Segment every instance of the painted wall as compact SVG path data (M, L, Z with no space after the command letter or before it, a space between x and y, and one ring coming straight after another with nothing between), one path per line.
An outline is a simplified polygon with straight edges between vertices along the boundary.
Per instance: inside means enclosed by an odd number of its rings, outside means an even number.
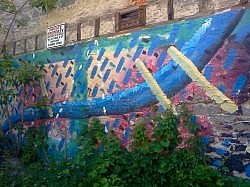
M243 8L224 12L205 17L163 25L117 36L101 38L87 42L81 42L62 48L21 55L20 60L32 62L42 61L45 65L44 73L46 77L46 88L52 103L53 117L46 120L47 128L50 138L50 151L55 153L65 152L65 141L67 141L67 155L74 155L76 150L75 139L85 124L85 119L92 117L99 117L105 126L105 130L114 129L117 135L121 138L122 143L125 147L130 141L129 137L132 128L140 117L150 116L154 105L158 105L163 110L154 94L136 67L135 60L139 58L145 65L163 91L173 104L177 105L183 102L188 102L196 115L195 119L202 127L202 134L209 147L208 154L215 159L213 165L219 166L221 157L227 156L226 164L236 176L250 177L250 115L249 89L250 85L249 73L250 51L250 8ZM27 88L26 93L26 108L24 117L28 124L39 124L41 119L48 118L48 112L29 107L41 96L39 89ZM179 63L171 58L167 52L169 45L174 45L184 56L189 58L202 75L183 69ZM17 108L13 107L11 121L15 123L21 120L21 111L22 99L16 100ZM222 106L221 97L226 99L237 106L236 111ZM209 81L209 85L206 89L202 89L199 83L203 76ZM188 137L188 129L179 129L183 138ZM1 111L1 117L4 118L4 111ZM20 94L24 93L24 89L20 89ZM3 128L7 131L7 124Z

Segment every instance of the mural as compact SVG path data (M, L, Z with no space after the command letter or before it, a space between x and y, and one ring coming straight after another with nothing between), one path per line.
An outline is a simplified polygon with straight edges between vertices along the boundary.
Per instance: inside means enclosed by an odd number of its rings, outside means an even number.
M77 43L73 45L58 49L47 50L35 53L20 56L20 61L41 62L45 64L44 74L46 75L46 88L52 103L53 118L49 117L49 111L30 107L34 101L40 98L39 90L30 89L26 94L26 109L24 113L26 123L39 124L42 119L47 118L47 128L51 141L51 152L59 152L67 151L68 155L74 155L77 146L74 142L75 137L79 134L85 123L84 120L91 117L99 117L105 126L105 132L114 129L125 147L129 142L129 135L138 117L148 116L152 114L152 108L157 104L162 112L169 105L177 105L183 102L189 102L192 109L197 100L201 103L208 103L219 104L221 108L218 112L224 115L243 115L242 106L249 101L249 91L250 33L250 9L239 9L192 20L173 23L148 29L144 29L114 37L102 38L84 43ZM242 132L235 132L231 124L226 124L231 131L237 133L237 139L234 135L224 136L221 132L218 136L217 130L209 115L197 115L194 119L202 126L204 139L209 145L209 153L215 153L214 166L220 166L219 157L229 155L228 165L230 170L236 171L250 177L249 153L245 152L249 147L250 140L249 123L245 123ZM17 107L12 109L11 123L18 123L21 119L20 108L23 100L19 99ZM238 148L231 146L241 146L241 157L236 155ZM187 133L185 129L179 129L184 138ZM8 124L3 125L4 132L8 132ZM239 136L246 141L243 145ZM66 140L68 143L65 151L65 144ZM144 75L148 74L148 80Z

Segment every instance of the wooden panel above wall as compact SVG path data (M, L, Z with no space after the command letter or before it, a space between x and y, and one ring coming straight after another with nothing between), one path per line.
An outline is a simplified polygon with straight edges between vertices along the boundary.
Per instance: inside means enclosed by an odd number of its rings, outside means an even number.
M138 27L143 26L146 24L146 5L142 5L138 7L136 7L128 8L117 12L116 17L116 32L125 30Z

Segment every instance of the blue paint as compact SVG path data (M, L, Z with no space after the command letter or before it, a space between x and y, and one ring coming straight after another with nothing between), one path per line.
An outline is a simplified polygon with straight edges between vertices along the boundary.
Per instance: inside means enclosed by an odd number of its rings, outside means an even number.
M118 118L116 118L112 126L115 128L117 128L120 122L120 119Z
M67 79L70 75L72 70L72 67L69 67L65 75L65 76Z
M180 96L181 100L185 100L186 99L186 95L187 91L184 89L183 88L180 92Z
M114 58L117 58L121 52L123 47L121 43L118 43L118 45L114 54Z
M184 40L178 40L175 44L178 49L180 49L184 46L185 42Z
M95 46L94 42L91 42L89 45L88 50L86 51L92 52L92 50L93 50Z
M154 51L157 47L160 40L159 37L156 36L152 38L150 48L149 46L148 52L148 56L151 56L154 52Z
M67 82L63 87L63 89L61 91L61 95L64 95L67 89Z
M100 52L99 53L98 57L97 58L98 61L102 61L101 60L106 50L105 48L102 48Z
M18 92L19 97L23 91L23 86L21 86Z
M48 134L51 128L51 126L52 125L48 124L46 126L46 134Z
M223 156L228 153L227 152L227 151L221 148L217 148L216 147L215 152L222 156Z
M140 34L139 32L135 32L134 34L133 32L133 36L129 45L129 49L131 49L136 46L137 43L139 38Z
M167 56L167 55L166 51L162 51L157 61L157 67L159 70L162 66Z
M105 125L107 128L108 130L110 126L110 121L106 121L105 124Z
M111 70L112 69L107 69L104 75L103 80L104 84L106 82L110 74Z
M249 33L250 29L250 23L249 25L250 15L249 10L247 11L245 11L245 13L242 18L242 23L244 24L239 24L238 28L237 29L237 33L235 39L237 42L241 42L242 41L246 38Z
M211 139L211 137L209 136L204 136L202 139L202 143L206 145L208 145Z
M132 69L128 69L124 78L123 83L125 85L127 85L132 75Z
M231 140L229 139L224 139L222 143L223 146L228 147L231 145Z
M63 147L65 142L65 138L62 138L58 146L58 150L61 151Z
M115 80L112 80L107 91L109 93L111 93L113 90L115 86Z
M224 94L226 91L226 87L223 85L219 85L218 89Z
M51 74L51 77L53 77L56 73L58 69L58 66L56 64L54 68L53 69L53 70Z
M20 108L22 105L23 101L21 100L18 102L17 109L20 110Z
M84 69L87 71L91 65L92 61L93 61L93 57L91 55L87 61L87 63Z
M159 102L157 100L146 83L144 82L132 88L128 88L106 96L105 99L97 98L89 100L67 101L64 103L58 103L52 104L52 110L55 115L62 107L63 111L60 115L61 117L73 119L79 119L103 115L102 107L105 106L107 110L107 115L113 115L122 114L134 111L144 107L151 106ZM190 58L197 67L200 72L221 46L221 41L224 41L230 34L238 23L240 11L231 11L213 16L213 21L211 26L199 41L196 46L190 45L188 40L184 47L188 48L191 55ZM155 72L154 77L167 96L167 97L171 98L171 96L177 93L187 85L191 80L179 66L173 72L173 61L170 60L168 64L162 67L159 71ZM36 119L45 118L41 114L44 110L27 108L24 113L24 117L25 121L31 121ZM21 120L21 112L11 116L11 122L15 123ZM55 55L51 57L52 61L60 61L62 57ZM141 45L141 49L138 45L137 51L140 51L134 58L135 59L140 55L143 45ZM4 132L9 129L6 121L3 127ZM69 52L69 56L77 55ZM65 51L69 50L69 47L65 47ZM83 47L86 44L82 44ZM75 87L72 92L76 89Z
M203 74L208 81L211 79L211 76L213 72L213 67L209 65L205 67L205 69L204 74Z
M137 72L136 76L137 78L141 78L142 76L140 72Z
M245 75L241 75L239 76L238 76L233 85L232 89L231 93L232 91L232 95L237 95L239 92L240 91L244 88L245 84L246 84L247 78Z
M49 149L49 153L51 154L52 153L56 150L56 144L54 143L52 143Z
M122 57L121 58L118 65L116 69L116 73L119 73L121 70L123 66L125 59L126 58Z
M83 82L81 86L80 87L80 94L82 95L86 93L87 89L87 82Z
M100 70L103 71L107 65L109 61L109 59L107 58L105 58L101 66Z
M75 81L76 80L80 77L81 73L81 70L77 70L74 76Z
M54 92L51 96L51 97L52 102L55 98L55 94Z
M34 88L30 87L28 92L26 96L26 100L28 100L30 96L33 89Z
M222 167L221 166L221 164L219 160L217 159L211 164L214 166L218 168Z
M193 115L190 120L190 123L197 123L197 116L195 116Z
M226 59L223 67L228 70L229 69L231 68L234 62L234 60L237 55L237 51L236 50L231 48L228 53L227 56L227 58Z
M150 117L151 115L151 111L147 111L145 115L146 117Z
M76 86L77 85L74 85L72 90L71 94L72 98L75 94L77 89Z
M134 112L130 113L129 120L129 121L134 118L135 118L136 115Z
M95 65L92 70L90 78L93 79L95 76L97 72L98 67L99 66Z
M69 59L66 58L64 61L63 66L64 68L68 65Z
M139 44L137 48L135 53L134 54L133 58L131 59L134 61L139 57L144 47L144 45L143 44Z
M180 24L175 23L173 26L173 27L170 34L169 41L170 44L174 44L176 39L176 37L178 34L180 26Z
M46 90L49 91L50 86L50 82L49 80L46 84Z
M57 80L56 85L56 87L57 89L60 84L62 79L62 75L61 72Z
M247 164L245 170L246 176L249 177L250 177L250 164Z
M97 93L98 93L98 89L99 89L97 85L96 85L93 90L92 92L92 96L93 98L96 97Z
M130 135L130 130L131 132L130 127L127 127L125 130L125 132L122 138L122 142L127 142L128 139Z

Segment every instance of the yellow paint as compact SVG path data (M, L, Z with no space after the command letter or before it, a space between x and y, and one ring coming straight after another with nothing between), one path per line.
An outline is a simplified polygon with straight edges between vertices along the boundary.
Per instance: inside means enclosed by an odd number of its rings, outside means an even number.
M237 105L221 92L206 79L199 71L195 66L190 59L189 59L184 55L176 48L172 45L167 51L167 52L172 58L175 62L179 64L181 68L185 71L192 80L205 91L208 96L221 106L222 109L228 112L233 113L238 109Z
M156 97L159 102L165 110L170 108L171 106L171 102L167 97L160 87L151 74L145 66L143 62L138 59L136 59L135 63L137 67L137 68L142 75L145 80L149 86L151 90Z

